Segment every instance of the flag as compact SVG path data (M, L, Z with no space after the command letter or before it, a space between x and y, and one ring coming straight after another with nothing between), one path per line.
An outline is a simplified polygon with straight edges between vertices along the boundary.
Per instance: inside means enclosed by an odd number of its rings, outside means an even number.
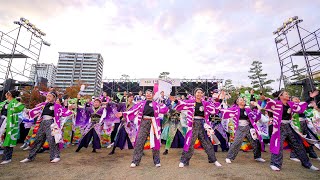
M154 84L154 100L156 100L160 97L160 93L163 91L164 91L164 95L167 97L169 97L172 89L172 84L166 81L162 80L158 80L158 83Z

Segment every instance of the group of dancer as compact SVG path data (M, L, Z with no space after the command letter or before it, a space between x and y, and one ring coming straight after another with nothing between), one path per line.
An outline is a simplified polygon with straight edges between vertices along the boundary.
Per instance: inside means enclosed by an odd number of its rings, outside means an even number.
M208 161L218 167L222 166L218 161L215 155L220 144L222 151L228 151L225 161L228 165L233 162L241 149L246 139L253 149L254 160L262 163L266 161L261 157L261 152L265 150L265 143L270 144L271 160L270 168L276 172L282 168L284 144L285 140L291 150L290 159L296 161L300 161L303 167L313 170L320 170L311 164L309 157L320 160L313 148L315 146L319 149L320 117L320 111L318 106L318 90L310 94L310 99L302 103L298 97L290 97L288 93L284 90L273 93L274 98L267 98L262 95L256 95L253 90L239 95L233 105L226 104L229 95L222 91L214 91L212 95L205 96L205 91L200 88L196 88L193 93L186 96L176 95L173 90L168 98L162 91L160 97L155 100L153 91L149 89L136 95L129 92L119 93L115 99L109 97L105 91L99 98L84 99L80 92L76 98L60 97L54 90L40 93L46 96L46 101L37 105L32 109L27 109L19 100L19 92L15 90L6 92L6 100L0 103L0 140L4 150L1 164L9 164L12 159L13 149L22 133L22 123L29 132L25 139L25 144L21 147L30 150L28 157L20 162L25 163L35 160L37 153L41 152L47 142L50 155L50 162L55 163L60 162L60 149L64 148L67 141L69 144L78 143L77 153L84 147L87 148L92 143L93 153L102 148L102 134L106 134L110 139L108 146L112 148L110 155L114 154L117 147L121 149L133 149L133 157L130 167L134 168L139 165L143 156L143 150L147 148L152 149L154 166L160 167L160 147L163 142L165 146L164 156L169 153L170 148L182 148L182 153L178 166L182 168L189 165L195 148L203 148L208 157ZM77 142L73 142L76 131L81 132L81 137ZM67 137L63 137L68 130L67 126L70 126ZM29 141L33 137L33 142Z

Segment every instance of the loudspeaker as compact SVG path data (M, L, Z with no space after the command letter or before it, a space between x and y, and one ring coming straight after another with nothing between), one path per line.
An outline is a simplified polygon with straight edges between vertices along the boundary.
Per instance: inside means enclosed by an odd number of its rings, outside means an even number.
M38 79L38 84L39 86L43 86L47 87L48 81L46 78L40 77Z
M11 79L6 79L8 80L5 80L3 84L4 84L4 91L9 91L14 89L15 85L15 80Z
M8 79L4 81L3 84L3 89L0 95L1 95L0 97L0 101L6 100L5 99L5 93L9 91L14 89L15 87L15 80L12 79Z
M314 85L311 79L308 78L302 81L303 89L303 99L305 100L309 99L309 92L313 92L315 89Z

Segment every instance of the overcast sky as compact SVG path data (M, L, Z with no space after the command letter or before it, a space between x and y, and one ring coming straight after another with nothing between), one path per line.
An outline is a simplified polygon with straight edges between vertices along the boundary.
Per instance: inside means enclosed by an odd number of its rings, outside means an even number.
M169 71L172 78L210 78L214 77L233 80L235 84L249 84L248 71L252 60L259 60L263 62L264 71L268 73L270 78L275 79L279 78L279 65L272 32L291 16L298 16L304 20L303 25L306 29L314 30L320 27L320 0L314 0L227 0L116 0L112 1L96 0L0 0L0 30L7 32L14 28L13 21L23 17L28 19L48 35L44 38L51 43L51 47L43 47L40 62L57 64L58 58L58 52L88 52L101 53L104 59L104 78L120 78L121 74L128 74L132 78L156 78L163 71Z

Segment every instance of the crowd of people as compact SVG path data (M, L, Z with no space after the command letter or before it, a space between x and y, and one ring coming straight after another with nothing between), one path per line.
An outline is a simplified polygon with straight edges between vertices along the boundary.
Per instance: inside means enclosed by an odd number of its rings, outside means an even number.
M37 154L47 150L50 155L50 162L55 163L60 162L60 150L77 144L76 152L80 152L83 147L87 148L92 144L92 152L95 153L104 146L111 149L109 155L114 155L117 147L121 149L133 149L133 157L130 167L134 168L139 165L142 158L144 149L152 149L153 159L155 167L161 167L160 158L160 145L165 144L165 150L162 154L167 155L171 148L181 148L181 157L178 166L182 168L189 165L195 149L203 148L208 157L208 161L218 167L222 166L218 161L215 155L220 145L221 151L227 152L225 162L230 165L236 158L240 150L246 151L253 149L253 159L259 163L265 163L262 153L268 145L271 155L270 168L275 171L280 171L283 160L283 150L287 148L291 149L290 159L301 163L303 167L313 170L320 170L311 164L310 158L320 160L314 148L319 148L320 118L319 92L317 90L311 93L309 99L301 103L299 97L290 97L289 93L283 90L273 93L274 98L267 98L262 95L255 94L254 90L238 95L234 103L226 103L230 96L222 90L215 90L209 95L205 96L205 91L197 87L192 94L180 95L173 92L166 97L162 91L158 98L154 98L154 94L152 90L141 91L136 95L130 92L117 93L116 98L110 98L105 91L99 98L84 99L81 92L75 99L65 96L59 96L52 88L50 92L38 92L46 97L46 101L37 105L32 109L27 109L20 101L19 92L15 90L8 91L5 95L6 100L0 103L0 141L3 152L1 165L11 163L13 151L19 139L25 143L19 148L30 152L27 157L20 162L25 163L34 161Z

